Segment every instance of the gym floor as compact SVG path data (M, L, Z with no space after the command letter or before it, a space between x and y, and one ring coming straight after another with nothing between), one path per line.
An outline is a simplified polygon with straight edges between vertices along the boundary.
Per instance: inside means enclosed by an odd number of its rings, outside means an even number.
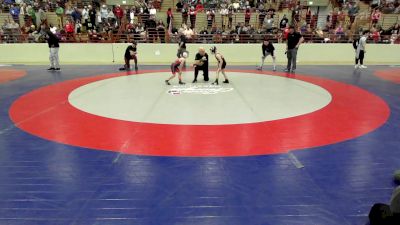
M199 79L198 83L192 85L193 73L190 69L182 74L185 85L178 85L176 78L169 87L163 82L171 75L168 66L140 66L138 72L119 72L117 66L63 66L61 71L48 72L46 66L2 65L0 71L0 224L17 225L90 225L152 224L197 225L358 225L367 223L369 208L376 202L388 203L394 187L392 176L394 171L400 168L400 66L370 66L366 69L356 69L352 66L298 66L296 73L272 72L267 65L262 72L248 66L228 66L227 73L230 83L214 86ZM211 81L215 80L215 71L210 71Z

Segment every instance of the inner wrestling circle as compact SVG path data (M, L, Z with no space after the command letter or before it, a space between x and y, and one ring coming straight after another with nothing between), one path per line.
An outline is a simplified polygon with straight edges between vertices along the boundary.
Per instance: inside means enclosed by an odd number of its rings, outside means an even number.
M169 74L165 72L155 72L133 76L121 76L93 82L80 87L74 90L69 94L68 99L71 105L80 110L98 116L126 121L162 124L193 125L216 125L252 123L277 120L307 114L318 110L329 104L332 99L331 94L322 87L304 81L277 76L240 72L228 72L234 79L234 83L225 85L215 86L205 83L188 84L179 86L165 86L163 82ZM190 74L188 71L184 76L187 81Z

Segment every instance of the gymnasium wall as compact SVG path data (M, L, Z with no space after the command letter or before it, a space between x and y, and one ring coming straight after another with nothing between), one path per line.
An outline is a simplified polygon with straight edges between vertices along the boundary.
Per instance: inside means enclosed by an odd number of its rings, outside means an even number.
M83 44L67 43L69 44L61 44L59 55L61 64L119 64L123 63L123 56L125 49L128 44L112 43L99 44L95 43ZM300 48L298 54L298 61L299 65L304 64L354 64L354 52L352 44L303 44ZM27 64L48 64L48 54L49 50L46 44L0 44L0 63ZM223 44L216 45L219 51L223 53L229 64L246 65L254 65L259 62L261 54L261 49L260 44ZM177 44L138 44L138 55L140 64L169 64L176 58ZM368 44L365 64L400 64L400 45ZM286 63L285 44L275 44L278 65ZM201 45L207 50L213 45L205 44L187 44L189 53L190 51L189 64L193 61L195 53ZM211 64L215 64L214 58L211 58Z

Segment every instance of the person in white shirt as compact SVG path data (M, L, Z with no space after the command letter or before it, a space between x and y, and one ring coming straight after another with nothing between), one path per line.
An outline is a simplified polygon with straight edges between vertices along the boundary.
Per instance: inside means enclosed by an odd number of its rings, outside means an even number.
M226 8L222 8L220 11L221 18L222 22L222 28L224 31L228 23L228 12L229 14L228 8L224 7Z
M157 12L155 8L152 6L151 7L149 10L150 17L151 16L153 16L151 15L155 16Z
M107 20L108 14L108 9L106 5L102 5L101 9L100 10L101 20L104 24Z
M88 30L88 26L86 25L88 25L89 17L89 11L87 6L84 6L84 9L82 11L82 15L83 25L85 26L86 30Z
M367 67L363 65L364 61L364 56L366 52L366 45L369 34L369 31L367 30L365 31L363 31L362 35L359 40L358 43L356 50L355 64L355 68L367 68Z

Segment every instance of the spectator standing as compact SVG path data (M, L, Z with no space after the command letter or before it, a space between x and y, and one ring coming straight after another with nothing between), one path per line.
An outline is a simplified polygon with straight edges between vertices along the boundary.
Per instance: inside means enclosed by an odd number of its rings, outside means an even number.
M348 10L348 14L350 18L350 24L353 24L355 20L355 18L357 15L359 11L359 8L356 2L352 3L350 3L349 6Z
M60 7L62 6L57 5L55 13L56 13L57 17L57 22L59 27L63 27L63 22L64 12L64 8Z
M214 22L215 17L215 13L213 9L208 9L206 13L207 19L207 27L209 30L212 26Z
M71 12L71 16L74 22L76 23L77 21L81 21L82 17L81 13L79 11L75 6L74 9L72 13Z
M28 20L29 18L30 22L36 26L38 25L37 22L35 9L30 5L28 5L26 11L27 9Z
M248 7L247 9L246 7L245 16L245 25L248 26L249 25L250 17L251 19L251 14L250 7Z
M287 58L288 60L287 67L285 70L285 72L290 72L294 73L296 69L297 52L300 45L304 40L300 33L296 32L294 27L292 26L289 27L289 32L286 49Z
M367 39L369 35L369 31L363 31L362 36L359 40L357 46L356 51L355 64L355 68L367 68L367 67L363 65L364 61L364 56L366 52L366 49Z
M173 13L171 8L168 8L167 13L166 11L167 17L167 28L169 28L171 23L172 23L173 19Z
M191 27L189 28L194 29L195 29L196 20L197 12L193 6L190 9L189 13L191 25Z
M48 45L50 52L49 58L50 62L50 68L48 69L49 71L56 70L60 70L59 59L59 54L58 56L59 48L59 40L57 36L50 31L50 29L47 29L46 32L46 37L48 44Z
M20 12L20 8L14 5L12 5L12 7L10 9L10 13L14 21L19 24L19 18Z
M145 25L149 40L148 41L149 43L153 43L155 39L157 34L157 29L156 31L157 26L154 15L153 17L152 15L147 21Z
M231 29L232 29L233 18L233 14L234 12L232 7L231 6L228 10L228 28Z
M96 24L96 20L97 14L95 7L92 7L90 4L89 6L89 17L90 23L88 25L88 29L95 29Z
M108 13L108 9L106 5L102 5L101 9L100 10L101 22L104 23L107 21L109 11Z
M82 11L82 16L83 26L84 26L86 30L88 30L89 16L89 11L88 6L84 6L83 10Z
M187 25L188 15L189 12L187 11L189 10L187 5L186 3L182 9L181 8L182 19L182 23L186 25Z
M260 29L262 28L264 21L266 17L266 13L264 9L260 9L258 17L259 26L257 27Z
M374 9L371 15L372 20L372 24L373 26L376 25L381 17L381 13L379 9L380 8L375 8L377 9Z
M124 10L120 7L122 6L118 5L114 8L113 12L116 18L116 21L118 25L121 25L121 22L124 15Z
M115 15L111 9L108 9L107 20L108 23L110 24L114 24L116 19L115 16Z
M222 7L220 11L221 18L222 24L222 29L225 30L228 24L228 14L229 12L227 8L226 7Z

